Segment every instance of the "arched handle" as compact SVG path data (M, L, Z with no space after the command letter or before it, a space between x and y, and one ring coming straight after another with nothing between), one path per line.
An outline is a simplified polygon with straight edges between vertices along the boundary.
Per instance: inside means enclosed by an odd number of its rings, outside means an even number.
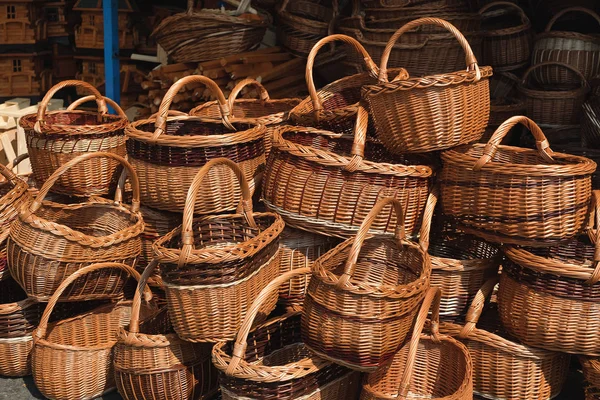
M71 104L67 109L67 111L71 111L76 110L76 108L85 103L96 99L95 95L89 95L78 99ZM111 99L107 97L103 97L104 101L111 107L115 110L120 117L127 118L127 116L120 106L116 102Z
M150 276L152 275L159 263L156 259L153 259L147 266L139 279L135 294L133 300L132 305L132 309L130 319L129 331L132 333L139 333L140 318L141 302L141 296L147 286L147 282ZM145 301L148 301L147 297Z
M274 292L277 292L279 287L284 283L298 276L310 274L311 270L310 267L303 267L286 272L270 282L265 286L253 302L248 310L237 335L233 348L231 361L225 372L227 376L232 376L238 368L240 363L244 358L247 346L247 339L255 319L263 304Z
M195 0L187 0L187 4L186 11L187 14L191 14L194 12L195 6Z
M456 27L443 19L427 17L414 20L406 24L396 31L390 38L381 57L381 63L379 71L379 83L388 83L387 66L390 55L398 39L405 33L410 30L422 25L436 25L444 28L454 35L465 52L465 55L467 70L476 72L476 82L481 78L481 73L475 56L467 40Z
M362 246L368 235L369 230L376 217L379 215L386 206L391 205L396 213L397 221L395 232L395 238L401 244L405 239L404 216L401 203L397 199L390 197L386 197L376 203L372 210L367 215L361 224L355 237L345 265L343 274L339 278L336 287L343 288L350 280L355 270L356 265Z
M436 184L432 189L428 197L427 201L423 215L423 218L419 236L419 243L424 252L427 252L429 247L430 241L430 234L432 221L435 208L439 198L439 188Z
M364 151L367 138L368 122L369 116L367 110L360 104L357 109L356 122L355 121L353 144L351 150L352 158L349 163L344 166L343 170L350 172L354 172L362 165L364 157Z
M184 265L194 247L194 241L193 226L195 202L204 179L214 167L222 165L227 167L233 171L239 183L241 191L241 198L236 213L243 214L251 228L257 228L253 215L252 196L246 177L242 171L236 163L226 158L215 158L205 164L198 172L194 178L189 188L184 208L181 235L182 247L178 264L180 266Z
M548 141L541 129L536 123L527 117L523 116L513 116L500 125L493 134L484 149L483 154L474 165L473 170L478 171L493 158L499 146L503 139L507 134L515 125L520 124L524 125L533 135L536 141L536 146L541 157L547 162L554 163L553 154Z
M431 336L434 341L439 342L439 315L441 296L441 288L430 288L427 292L418 314L413 330L409 345L408 355L406 361L405 368L398 391L398 400L406 400L410 387L410 383L416 359L420 338L428 315L429 309L433 306L431 318Z
M239 82L232 90L227 101L228 101L229 110L232 114L232 117L234 117L234 112L235 102L238 96L245 87L252 86L256 88L260 97L260 101L265 102L271 100L268 92L262 84L254 79L248 78Z
M552 18L548 23L545 30L547 32L549 32L557 21L559 19L566 14L570 12L581 12L587 14L595 19L600 26L600 16L596 13L588 8L582 7L570 7L564 9L559 12L554 16Z
M180 79L171 86L163 98L158 110L155 125L155 131L151 139L156 139L166 131L167 118L171 104L174 98L183 87L188 84L197 83L205 84L211 92L217 96L217 100L222 116L223 124L230 129L235 130L229 121L230 110L224 95L218 85L211 79L207 77L199 75L189 75Z
M105 262L88 265L76 271L65 279L56 290L48 302L34 336L34 340L41 339L45 337L50 316L60 297L67 288L77 279L85 275L98 270L112 268L119 269L127 273L139 282L141 277L139 273L133 268L125 264L114 262ZM152 293L149 287L145 286L145 297L146 301L150 301L152 298Z
M107 108L105 99L95 87L86 82L78 80L66 80L54 85L46 94L39 105L36 121L34 128L35 132L42 133L42 128L45 123L45 116L47 107L54 94L66 87L78 87L83 88L91 92L95 98L98 108L99 114L107 114Z
M58 179L74 166L89 159L98 158L110 158L117 161L127 170L132 188L133 192L133 196L131 210L133 212L138 212L140 205L140 193L138 177L135 170L131 164L122 157L113 153L103 152L95 152L93 153L86 153L73 159L59 167L44 183L37 196L30 205L28 209L29 213L35 213L41 206L47 194ZM123 191L123 187L119 190ZM123 185L125 181L123 178Z
M527 69L523 75L522 80L522 85L527 85L529 76L531 72L541 67L548 66L557 66L562 67L571 71L577 75L580 79L582 83L582 87L590 87L584 75L576 68L568 64L563 63L559 62L550 61L546 61L538 64L533 65Z
M492 294L494 288L499 281L499 275L497 275L485 282L476 294L467 312L465 320L465 324L457 337L464 339L468 338L475 328L480 318L484 308L486 299L488 299Z
M15 158L13 161L9 162L6 166L6 168L12 171L12 169L19 165L20 163L26 159L29 159L29 154L27 153L23 153Z
M306 67L306 76L305 76L310 96L312 100L314 110L318 111L323 109L322 102L318 95L313 76L313 68L316 57L320 49L327 44L336 41L341 41L350 45L362 56L364 60L370 75L376 78L379 72L379 69L366 50L357 40L349 36L341 34L335 34L326 37L318 41L311 50L308 57Z
M495 1L484 6L479 10L479 14L483 16L484 13L490 9L496 7L504 7L511 8L517 10L520 16L522 23L526 24L530 23L529 19L523 9L516 4L508 1Z

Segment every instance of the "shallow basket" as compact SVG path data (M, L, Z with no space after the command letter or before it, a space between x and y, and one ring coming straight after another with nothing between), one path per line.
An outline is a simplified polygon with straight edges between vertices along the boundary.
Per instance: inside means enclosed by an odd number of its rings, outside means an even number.
M355 237L347 240L316 260L312 268L313 272L304 302L302 320L302 332L304 343L319 356L359 371L372 371L389 361L404 342L411 328L419 306L429 285L431 262L426 252L416 243L406 240L403 222L402 204L393 198L385 198L377 203L365 219ZM396 233L393 238L371 237L367 239L369 229L376 216L387 208L393 208L397 217Z
M11 274L30 297L39 301L48 301L64 279L78 270L94 262L121 262L133 267L141 250L141 235L144 225L139 209L139 183L133 167L124 159L112 153L95 152L82 155L61 166L44 184L35 200L29 205L23 208L11 228L7 246L8 266ZM114 201L95 196L79 204L60 204L44 200L50 189L60 177L82 162L99 158L112 160L123 165L128 174L133 190L132 207L121 203L121 192L119 189ZM127 275L122 270L102 269L78 280L66 290L60 301L77 301L120 297Z
M181 213L184 208L188 189L198 169L215 157L226 157L237 163L254 189L265 161L265 127L261 125L233 122L229 122L229 107L222 92L214 81L202 76L193 75L179 79L169 90L163 99L157 117L134 122L127 128L127 148L130 161L137 171L140 181L142 204L161 210ZM234 210L241 197L234 174L224 166L213 170L207 179L211 190L198 193L196 212L200 214L210 214ZM174 96L186 85L205 84L217 96L222 112L222 120L185 116L168 116L169 108Z
M443 213L459 221L461 229L491 242L536 246L546 246L577 235L585 223L591 195L591 176L597 164L587 158L552 152L542 130L531 120L518 115L509 119L497 129L487 144L464 145L442 153L443 167L439 177L441 185L441 199ZM517 124L523 124L535 136L537 151L499 144L508 132Z
M253 213L252 208L252 197L242 171L235 163L222 157L212 160L199 170L190 188L182 225L156 241L153 247L155 258L161 265L161 272L172 324L179 337L189 342L212 342L232 339L239 328L250 304L258 294L279 272L279 237L285 225L280 217L273 213ZM230 168L239 181L242 194L240 206L235 214L223 214L193 219L194 200L211 169L222 166ZM275 293L266 303L261 317L266 316L275 306L278 297Z
M109 103L119 112L118 116L107 114L106 99L91 85L82 81L68 80L53 86L44 97L36 114L30 114L21 118L19 124L24 130L34 178L39 184L44 183L61 166L83 154L98 152L108 152L124 157L126 153L124 128L130 123L120 108L112 102ZM84 197L107 194L116 185L120 172L120 164L114 159L99 159L95 158L79 164L74 169L63 175L52 189L54 192L71 196L80 196ZM55 93L64 88L73 86L93 92L98 106L98 112L78 111L71 109L46 113L47 106Z

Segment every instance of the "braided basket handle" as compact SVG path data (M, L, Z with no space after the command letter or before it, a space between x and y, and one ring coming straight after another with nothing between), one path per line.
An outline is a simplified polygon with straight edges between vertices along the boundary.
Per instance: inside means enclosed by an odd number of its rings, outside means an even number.
M194 241L193 226L195 202L204 179L214 167L221 165L227 167L233 171L239 183L241 191L241 195L240 202L236 211L237 214L243 214L247 222L251 228L257 228L253 214L252 195L245 175L236 163L226 158L215 158L206 163L197 173L189 187L183 213L183 219L181 232L182 248L180 253L179 266L185 265L189 256L194 248Z
M423 219L419 235L419 244L424 252L427 252L429 247L430 241L430 235L433 216L439 197L439 186L435 185L432 189L428 197L426 205L424 210Z
M459 338L464 339L468 338L475 328L482 314L485 305L485 301L492 295L494 288L499 281L499 275L497 275L485 282L476 294L469 308L465 318L465 324L458 335Z
M531 72L541 67L548 66L557 66L562 67L569 70L579 77L581 81L581 87L589 87L588 83L585 76L576 68L568 64L559 62L550 61L546 61L541 63L530 66L524 73L521 81L523 85L527 85L529 76L530 76Z
M140 320L141 300L142 294L148 286L147 287L147 282L150 276L152 275L159 263L155 258L147 266L138 281L138 284L134 296L132 304L132 309L130 318L129 331L132 333L139 333ZM146 296L146 302L149 301Z
M357 40L349 36L341 34L335 34L323 38L314 45L310 52L307 60L305 76L310 96L312 100L314 110L318 111L323 109L322 102L318 95L313 76L313 68L316 57L320 49L327 44L336 41L341 41L350 45L362 56L369 71L370 75L376 78L379 72L379 69L366 50Z
M518 124L524 125L533 135L536 141L536 146L541 157L547 162L554 163L553 154L548 141L540 127L533 121L527 117L523 116L513 116L504 122L497 128L484 148L483 155L478 159L473 168L473 170L478 171L493 158L497 151L499 146L503 139L512 128Z
M404 33L422 25L436 25L446 29L456 38L465 52L467 71L475 71L476 75L476 81L480 81L481 75L477 60L467 40L455 26L445 20L437 18L426 17L414 20L406 24L396 31L390 38L381 57L381 63L379 71L379 83L388 83L387 66L390 55L397 41Z
M37 196L33 201L28 208L28 212L35 213L41 206L46 196L57 180L69 170L76 165L87 160L97 158L109 158L118 161L128 173L133 192L131 211L135 213L139 212L140 202L140 195L139 180L135 170L131 164L122 157L113 153L103 152L96 152L92 153L85 153L73 159L59 167L44 183ZM120 188L121 192L125 189ZM122 180L124 185L125 179Z
M82 97L74 101L67 109L67 111L71 111L76 110L76 108L85 103L96 99L95 95L87 95L89 96ZM127 118L126 114L122 109L116 102L111 99L107 97L103 97L105 102L111 107L115 110L120 117Z
M355 237L345 265L343 273L339 278L336 287L343 288L350 280L355 270L356 265L363 243L369 234L369 230L376 217L379 215L386 206L391 205L396 213L397 221L395 232L395 238L400 243L405 240L404 215L401 204L397 199L390 197L386 197L376 203L372 210L369 212L361 224Z
M67 288L77 279L85 275L98 270L112 268L121 270L127 273L139 282L141 280L140 274L133 268L125 264L114 262L105 262L103 263L97 263L86 266L76 271L65 279L56 290L48 302L37 329L35 331L34 336L34 340L42 339L45 338L48 324L50 316L60 297ZM152 298L152 293L149 287L145 286L145 298L148 303Z
M572 12L579 12L584 13L594 18L600 26L600 16L596 13L588 8L575 6L577 7L572 7L566 8L562 10L552 17L545 28L545 32L549 32L557 21L566 14Z
M512 8L518 12L522 22L525 25L531 23L528 17L521 7L514 3L507 1L496 1L483 6L479 11L479 14L483 17L485 12L492 8L499 7Z
M303 267L286 272L270 282L264 287L248 309L239 331L236 336L236 340L233 349L231 361L226 370L226 375L231 376L238 370L239 364L244 358L247 346L247 339L256 317L264 302L283 284L298 276L310 274L311 270L310 267Z
M264 86L259 82L255 79L247 78L239 82L232 90L227 101L228 103L229 109L233 117L234 111L235 102L238 96L245 87L251 86L256 88L260 97L260 102L265 102L270 100L270 96L268 92Z
M218 85L211 79L207 77L199 75L189 75L180 79L171 86L163 98L158 110L155 125L155 131L151 139L156 139L166 131L167 118L169 114L169 109L174 98L177 94L185 85L195 83L201 83L206 85L211 92L217 96L217 100L222 116L223 124L230 129L235 130L229 121L230 110L224 95Z
M431 318L431 335L433 340L439 342L439 315L441 296L441 289L436 287L432 287L427 292L420 309L415 323L409 345L408 355L406 361L405 369L402 376L401 382L398 389L398 400L406 400L409 392L411 379L416 361L417 352L420 339L430 308L433 306Z

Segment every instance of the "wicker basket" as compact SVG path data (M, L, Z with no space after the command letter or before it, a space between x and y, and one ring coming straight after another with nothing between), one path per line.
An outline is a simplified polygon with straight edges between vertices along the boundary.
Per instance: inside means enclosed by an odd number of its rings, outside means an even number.
M568 13L575 12L585 13L593 17L600 25L600 16L588 9L580 7L572 7L564 9L555 15L549 22L544 33L537 35L531 58L532 65L548 62L555 62L567 64L582 74L587 81L600 73L600 37L596 35L562 31L551 31L556 21ZM544 68L537 69L534 73L535 81L550 88L564 87L568 88L579 85L579 77L574 76L563 69L551 64L545 64Z
M20 126L24 129L34 177L39 184L44 183L61 166L82 154L101 152L108 152L124 157L126 152L124 128L128 125L128 119L122 115L116 116L107 114L106 101L94 87L82 81L66 80L50 89L40 104L37 114L26 115L20 119ZM107 194L116 184L120 173L119 164L115 159L89 159L61 177L52 190L57 193L73 196L87 196ZM47 105L55 93L64 88L73 86L84 88L94 94L98 107L98 112L90 112L70 110L46 113Z
M219 342L213 347L213 358L215 366L221 371L220 378L221 391L224 400L266 399L291 400L295 399L326 400L342 399L347 400L356 399L360 386L360 374L334 364L315 355L302 342L300 335L300 312L290 312L278 317L273 318L257 326L252 325L263 306L283 284L310 273L310 268L300 268L283 274L268 284L261 292L251 306L238 333L235 343Z
M487 144L475 144L462 146L442 153L443 168L440 174L442 207L443 213L457 219L466 233L473 233L488 241L533 246L545 246L574 236L579 233L585 222L591 194L591 174L596 170L596 163L586 158L559 153L553 153L541 129L532 120L518 115L511 118L499 127ZM534 135L538 150L525 149L499 144L510 129L521 123Z
M353 15L364 14L368 21L379 21L389 19L412 17L408 22L413 19L425 17L438 17L443 19L449 14L464 14L473 10L463 2L457 2L454 4L423 4L418 6L406 7L402 6L390 7L378 7L373 4L372 6L367 5L361 9L354 8ZM396 29L403 24L396 24L390 27Z
M246 180L240 168L228 159L218 158L212 160L199 170L189 190L182 226L156 241L153 247L156 260L160 262L171 321L179 337L189 342L213 342L233 339L240 326L250 304L258 294L279 272L279 237L284 227L282 218L273 213L253 213L252 208L252 197ZM236 214L224 214L193 219L194 201L205 179L212 169L223 166L230 168L239 181L242 197ZM275 306L278 297L274 294L265 305L262 315L266 316ZM210 187L205 181L204 188Z
M83 267L94 262L121 262L133 267L141 250L141 236L144 226L139 210L139 183L134 170L126 160L112 153L95 152L82 155L61 166L45 183L34 201L23 209L11 227L7 248L9 269L13 277L23 288L29 296L39 301L48 301L64 279ZM122 164L128 172L134 195L131 207L123 205L117 197L115 201L94 197L82 203L69 205L43 201L50 189L60 177L74 166L95 158L110 159ZM66 290L60 301L77 301L120 297L127 274L116 269L103 269L78 280Z
M589 385L593 387L598 390L600 390L600 360L596 357L590 357L580 356L579 359L583 368L583 372L585 379Z
M372 113L378 137L389 150L395 153L429 152L448 148L478 140L483 133L488 122L490 101L488 79L493 74L490 67L479 68L477 61L465 37L449 23L436 18L421 18L404 25L390 39L382 57L378 84L365 86L363 93ZM457 38L467 55L467 70L418 78L387 80L387 63L391 52L398 38L407 31L425 24L432 24L445 27Z
M286 121L290 110L300 103L301 100L296 98L276 99L271 99L266 89L257 81L253 79L244 79L237 84L232 90L229 96L228 101L231 117L233 121L242 121L251 124L263 125L266 127L265 136L265 155L268 156L271 148L271 139L274 127ZM218 101L211 101L197 107L190 111L190 115L200 117L221 119L221 109ZM237 99L238 95L248 87L256 87L260 99Z
M272 152L266 169L263 186L264 205L283 216L287 225L330 236L348 238L356 233L360 224L379 199L386 197L394 197L400 201L405 214L404 225L408 235L413 236L417 233L423 208L426 203L433 172L431 166L410 164L414 161L422 163L422 159L406 157L393 157L379 144L366 139L368 114L363 108L359 107L354 138L343 134L337 134L316 129L290 126L278 127L274 132ZM389 208L387 213L380 215L373 224L373 230L379 233L392 233L396 227Z
M600 150L596 149L591 149L588 147L582 146L575 142L574 144L558 146L558 147L554 146L561 152L567 154L579 156L587 158L593 161L598 165L600 165ZM591 182L593 190L600 190L600 171L597 169L592 175Z
M569 65L553 62L548 62L535 65L531 67L524 73L522 82L519 86L518 89L525 102L527 116L536 121L537 123L547 125L575 125L580 123L582 110L582 106L585 101L590 88L583 75L578 71ZM554 88L550 90L541 89L530 84L530 74L536 70L551 65L556 66L565 70L569 70L581 79L577 88L558 90Z
M406 239L403 223L403 210L400 202L392 198L385 198L377 203L364 220L355 238L349 239L328 252L313 263L313 272L305 298L302 319L302 331L304 343L317 354L338 364L360 371L372 371L390 360L402 345L412 325L419 306L429 285L431 263L428 255L419 245ZM366 239L370 228L377 215L387 208L393 208L397 217L396 233L393 238L373 237Z
M197 344L186 342L178 338L172 331L166 308L162 308L158 314L140 326L141 289L145 286L147 279L153 275L157 262L152 262L144 271L133 300L129 329L121 328L117 336L117 343L114 348L114 361L115 379L119 393L126 400L199 400L211 398L218 391L217 373L212 365L210 356L211 346L207 344Z
M387 400L391 399L406 400L428 399L437 400L473 400L472 361L467 349L463 344L448 336L442 335L438 332L440 290L432 287L427 293L419 312L412 333L411 340L396 353L390 365L383 366L376 371L368 375L364 381L361 400ZM431 322L431 335L422 334L429 309L433 302L433 308Z
M32 369L35 385L45 397L62 400L71 400L94 399L115 388L115 383L112 364L112 356L118 330L129 323L131 312L131 301L122 301L105 304L89 312L55 323L49 324L49 318L58 300L69 285L84 275L104 269L118 269L139 280L139 274L131 267L118 263L100 263L90 265L78 270L64 280L50 299L45 309L38 327L33 333L34 343L32 351ZM142 311L142 319L156 311L149 306L145 306ZM146 301L150 300L152 296L150 290L146 288Z
M598 149L600 148L600 98L596 97L591 97L588 101L583 104L583 112L581 120L581 128L582 144L591 148Z
M359 0L366 8L375 8L384 9L391 8L396 9L405 7L410 9L414 8L425 7L452 8L465 9L469 9L469 2L466 0Z
M141 273L153 259L153 253L152 246L155 241L161 237L167 234L181 224L181 214L167 212L153 209L148 207L142 206L140 210L144 223L144 230L141 236L142 249L135 268ZM158 267L155 271L155 275L149 279L152 280L159 277Z
M181 78L169 90L163 99L157 117L134 122L127 129L128 140L127 147L129 158L139 175L141 187L141 200L144 205L162 210L181 213L184 208L188 189L198 170L210 160L217 157L227 157L240 165L253 190L257 182L258 176L265 162L265 126L234 122L230 122L228 105L223 94L215 82L206 77L193 75ZM212 190L198 193L196 212L200 214L210 214L234 210L240 198L240 192L236 185L235 175L225 167L213 169L209 175L207 184ZM184 85L205 84L217 96L222 112L222 121L190 116L176 116L168 117L169 108L174 97Z
M548 400L558 395L561 391L568 374L570 357L565 354L528 347L508 338L500 325L494 302L484 311L485 300L491 296L499 277L495 277L484 284L471 304L464 324L442 322L440 326L440 332L460 339L466 345L473 360L473 387L476 394L489 399L529 399Z

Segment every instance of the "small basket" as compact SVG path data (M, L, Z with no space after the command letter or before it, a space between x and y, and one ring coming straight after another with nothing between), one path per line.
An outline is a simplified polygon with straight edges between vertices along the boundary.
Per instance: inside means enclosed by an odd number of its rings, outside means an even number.
M284 227L282 218L273 213L253 213L252 208L252 197L246 180L240 168L228 159L218 158L212 160L199 170L189 190L182 226L156 241L153 247L155 258L161 265L161 276L163 280L172 324L179 337L189 342L213 342L233 339L240 326L248 308L258 294L279 272L279 237ZM206 177L213 168L222 166L231 169L239 181L242 197L236 214L224 214L193 219L194 201ZM278 297L274 294L265 305L262 316L266 316L275 306Z
M44 396L53 399L70 400L93 399L115 388L115 383L112 363L113 347L116 343L118 330L129 324L131 312L131 301L119 301L100 306L89 312L54 323L49 324L49 318L58 300L69 285L84 275L104 269L118 269L139 281L140 275L131 267L118 263L99 263L90 265L78 270L64 280L50 299L45 309L38 327L33 333L34 343L32 351L32 371L35 384ZM142 318L149 316L157 310L145 305L142 311ZM145 295L147 303L153 297L147 287Z
M254 189L265 162L265 127L261 125L233 122L229 121L229 107L222 92L214 81L203 76L192 75L179 79L169 90L163 99L157 117L134 122L127 128L127 148L130 161L137 171L140 179L142 204L160 210L182 213L185 205L188 189L199 168L215 157L226 157L237 163ZM198 193L196 212L200 214L211 214L234 210L240 198L235 176L228 168L221 167L212 171L208 178L208 185L212 190ZM169 116L169 108L173 99L184 86L204 83L217 96L222 112L222 121L185 115Z
M20 126L24 129L34 178L41 185L61 166L83 154L99 152L109 152L122 157L126 155L126 137L123 131L129 122L120 108L114 105L119 112L118 116L107 114L106 100L92 85L81 81L67 80L53 86L44 97L36 114L29 114L20 119ZM90 159L77 165L76 168L63 175L52 189L54 192L70 196L78 196L85 197L108 194L111 188L115 188L120 172L120 164L115 159ZM64 88L73 86L82 88L93 93L98 106L98 112L77 111L72 109L46 113L47 105L55 93Z
M581 128L582 144L593 149L600 149L600 98L596 97L591 97L588 101L583 104L583 112L581 120Z
M310 268L300 268L283 274L271 282L263 289L250 308L238 333L235 343L219 342L213 347L213 358L215 366L220 370L220 383L223 400L270 399L288 400L299 399L355 399L360 389L360 374L356 373L316 356L303 344L300 335L300 312L289 312L253 327L257 315L264 306L264 302L284 284L310 273Z
M488 79L492 73L491 67L479 68L477 61L465 37L455 28L444 20L433 18L421 18L404 25L390 39L382 57L378 84L365 86L363 93L371 111L378 137L387 148L394 153L415 153L441 150L478 140L488 124L490 99ZM445 27L457 38L467 55L467 70L418 78L387 80L387 65L390 54L398 38L408 31L423 24L432 24Z
M582 106L585 101L590 88L585 78L580 72L569 65L555 62L548 62L535 65L531 67L524 73L522 82L518 88L521 96L525 102L527 116L540 124L549 125L576 125L580 123L582 110ZM530 85L530 76L533 71L550 65L570 71L580 78L579 86L575 88L560 90L546 90Z
M406 400L428 399L435 400L473 400L472 360L467 349L463 344L448 336L439 334L439 308L440 290L432 287L427 293L419 312L415 323L410 341L397 352L389 365L383 366L365 378L360 400L387 400L391 399ZM429 309L433 302L433 308L430 326L431 334L422 334Z
M302 331L304 343L319 356L358 371L372 371L390 360L405 341L429 284L431 263L428 255L419 245L406 239L403 223L403 212L401 203L392 198L385 198L378 202L364 220L355 238L349 239L328 252L313 264L313 272L305 298L302 319ZM394 209L397 217L396 233L393 238L371 237L367 239L369 229L378 214L388 207Z
M7 247L9 272L30 297L40 301L48 301L65 278L93 262L119 262L133 266L141 250L141 235L144 225L139 209L139 183L133 167L123 158L113 153L95 152L82 155L68 162L55 171L44 184L37 197L28 207L24 207L11 227ZM50 189L60 177L73 167L92 159L101 159L115 161L123 165L128 174L133 190L132 207L121 204L121 190L117 191L114 201L95 197L78 204L60 204L44 200ZM66 290L60 301L77 301L120 297L128 274L116 269L103 269L78 280Z
M566 354L528 347L508 338L501 326L494 303L484 311L485 300L491 296L494 288L498 281L498 276L485 282L470 305L464 324L444 322L440 324L440 332L459 339L467 346L473 362L473 386L476 394L489 399L531 399L548 400L553 398L561 392L569 371L570 356Z
M443 213L458 220L463 231L476 235L490 242L515 244L531 246L546 246L577 235L585 223L591 195L591 175L596 169L596 163L586 158L553 152L541 129L528 117L519 116L508 119L497 130L487 144L464 145L442 153L443 167L440 174L442 207ZM508 132L517 124L523 124L535 137L537 150L525 149L499 144Z

